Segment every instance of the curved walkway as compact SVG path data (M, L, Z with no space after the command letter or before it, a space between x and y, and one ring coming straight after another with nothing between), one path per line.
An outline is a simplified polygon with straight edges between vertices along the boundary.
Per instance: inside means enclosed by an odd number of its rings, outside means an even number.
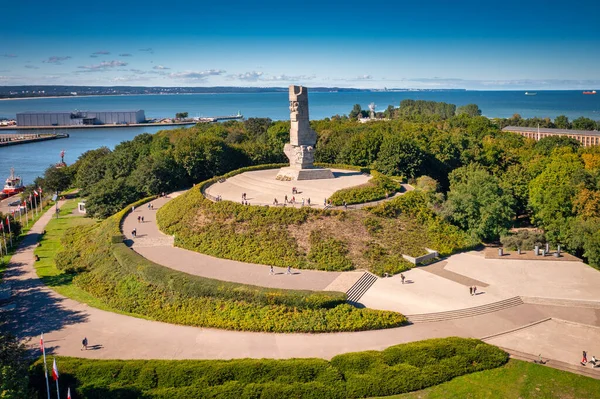
M288 275L285 268L274 267L275 275L270 275L270 266L242 262L213 257L173 246L173 237L161 233L156 223L156 212L160 207L181 193L173 193L167 197L159 198L151 202L153 209L149 209L147 205L139 207L127 215L123 223L123 230L128 238L132 238L131 231L137 228L137 237L129 241L134 250L153 262L187 273L220 280L275 288L313 290L324 290L339 277L342 273L308 270L292 269L292 275ZM144 217L144 222L138 222L138 217Z
M570 322L599 324L599 309L525 304L493 313L461 319L418 324L393 329L351 333L311 334L283 334L239 332L171 325L103 311L61 296L42 284L34 270L33 251L41 232L53 213L49 210L34 226L13 257L4 278L13 288L15 309L9 311L9 327L21 338L28 339L32 349L37 350L39 334L44 332L49 353L65 356L122 359L206 359L318 357L327 359L341 353L365 350L379 350L395 344L435 337L458 336L482 338L504 332L508 334L527 325L551 318L561 319ZM590 353L600 353L600 341L597 336L576 335L577 340L564 339L565 346L556 351L552 345L553 336L549 333L545 340L550 343L544 347L544 357L576 364L583 346ZM518 350L536 354L541 341L536 340L531 348L521 343ZM84 335L95 350L80 351L80 343ZM510 349L511 338L504 341L494 338ZM561 330L561 335L565 336L570 332Z

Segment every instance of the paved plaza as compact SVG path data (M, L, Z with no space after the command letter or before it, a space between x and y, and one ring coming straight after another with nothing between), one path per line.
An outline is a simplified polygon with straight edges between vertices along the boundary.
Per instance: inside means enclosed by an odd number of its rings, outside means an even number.
M335 179L292 181L275 180L279 169L269 169L242 173L229 178L221 183L215 183L206 189L206 193L214 197L221 196L223 200L228 200L241 203L243 193L246 193L246 199L250 205L272 205L275 198L282 207L286 194L290 202L295 196L295 204L287 204L287 206L301 207L303 198L307 207L309 198L311 202L310 207L324 208L324 200L329 198L335 192L342 189L365 184L370 180L371 176L357 171L353 171L337 169L332 169ZM297 194L292 193L293 186L297 189Z
M441 269L416 268L405 273L407 282L403 285L398 277L379 279L360 300L364 305L384 309L399 310L406 314L437 312L487 304L518 295L568 299L569 306L561 306L526 303L510 308L475 316L431 322L417 323L395 329L350 333L310 334L276 334L228 331L172 325L99 310L61 296L43 285L36 275L33 266L33 250L41 232L52 215L50 210L37 222L12 259L4 279L13 285L15 309L10 311L11 328L34 347L41 332L45 332L47 344L53 354L94 358L149 359L205 359L319 357L328 359L337 354L353 351L382 349L395 344L436 337L457 336L484 338L493 335L487 342L534 355L540 354L573 365L578 364L582 350L588 350L589 355L600 355L600 306L595 306L600 299L595 288L599 286L600 273L580 262L555 262L549 261L527 262L486 259L478 252L463 253L448 258ZM153 254L150 258L169 267L195 274L264 286L278 286L283 288L334 289L343 290L355 281L361 273L346 274L306 271L293 275L269 275L267 266L218 259L173 247L169 238L158 231L154 220L156 209L171 198L161 198L154 201L154 211L142 206L125 218L124 233L137 226L139 236L133 243L133 249L143 254ZM488 285L480 288L481 295L470 296L468 289L470 281L479 281ZM80 351L80 342L85 335L96 350ZM137 224L137 216L143 215L145 222ZM578 306L578 300L586 300L586 306Z

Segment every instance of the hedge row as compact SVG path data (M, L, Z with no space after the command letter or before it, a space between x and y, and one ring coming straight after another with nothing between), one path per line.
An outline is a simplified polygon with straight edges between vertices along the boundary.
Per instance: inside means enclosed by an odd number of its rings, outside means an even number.
M190 275L155 264L128 248L122 243L113 243L121 235L115 235L123 217L131 208L124 210L96 225L71 229L65 236L63 244L68 249L56 255L57 264L68 264L71 271L76 272L73 283L114 309L160 321L186 325L248 331L279 332L314 332L355 331L396 327L406 323L405 317L398 313L365 309L357 309L345 303L345 293L283 290L232 283Z
M345 202L348 204L360 204L380 200L392 196L402 188L401 184L397 181L374 170L370 172L373 177L369 181L367 184L348 188L336 191L330 198L333 205L340 206Z
M508 359L508 355L500 349L477 340L452 337L397 345L382 351L371 351L351 353L336 356L330 361L318 359L298 359L278 360L262 359L177 361L161 360L95 360L61 357L57 360L61 373L61 384L63 388L69 386L81 398L162 398L205 397L234 398L356 398L393 395L416 390L439 384L461 375L502 366ZM31 380L41 399L46 391L41 358L31 368Z

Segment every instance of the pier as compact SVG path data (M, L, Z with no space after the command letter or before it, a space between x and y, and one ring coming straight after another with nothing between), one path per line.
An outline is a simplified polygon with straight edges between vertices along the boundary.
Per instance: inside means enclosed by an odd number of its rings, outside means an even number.
M0 134L0 147L37 142L42 141L58 139L64 138L68 138L70 135L60 133L56 134L52 133L53 134Z

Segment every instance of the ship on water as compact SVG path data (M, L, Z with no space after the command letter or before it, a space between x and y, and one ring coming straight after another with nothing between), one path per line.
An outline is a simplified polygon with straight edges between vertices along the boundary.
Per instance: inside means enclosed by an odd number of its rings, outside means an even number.
M590 91L583 91L583 94L586 95L594 95L598 93L594 90Z
M528 96L533 96L537 95L537 92L525 92L525 95Z

